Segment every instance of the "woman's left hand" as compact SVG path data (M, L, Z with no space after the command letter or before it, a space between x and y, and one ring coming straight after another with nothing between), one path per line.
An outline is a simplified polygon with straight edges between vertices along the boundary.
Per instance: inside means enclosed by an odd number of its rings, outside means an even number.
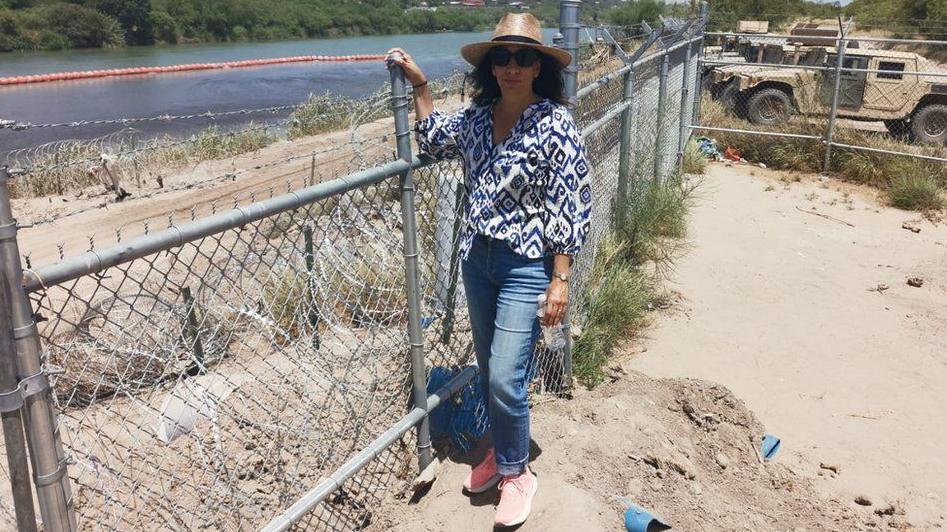
M569 287L568 283L559 279L554 277L547 288L546 295L546 314L540 319L542 326L556 326L560 325L566 313L569 295Z

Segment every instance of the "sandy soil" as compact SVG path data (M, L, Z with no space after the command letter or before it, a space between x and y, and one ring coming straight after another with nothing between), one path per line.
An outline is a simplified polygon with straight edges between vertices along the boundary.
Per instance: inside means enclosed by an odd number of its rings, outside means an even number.
M836 494L847 505L860 493L878 504L887 500L903 500L908 520L925 529L947 525L947 461L943 453L947 429L947 332L947 226L926 221L913 213L882 207L874 192L829 181L792 182L792 177L752 167L713 165L691 222L692 251L678 264L671 286L682 294L679 306L648 333L647 353L636 357L631 367L652 375L695 377L725 384L747 403L771 432L783 438L784 461L815 480L820 492ZM819 468L820 462L841 467L838 476ZM905 282L910 276L924 279L923 287L913 288ZM853 225L805 213L798 209L824 214ZM901 227L904 221L921 229L918 234Z
M532 464L540 486L531 517L519 531L623 531L623 497L649 509L678 530L843 530L866 529L881 518L862 516L838 503L823 499L815 493L810 482L778 461L761 464L754 449L765 428L741 402L722 386L688 379L655 379L636 372L627 372L619 363L610 370L614 380L589 393L580 391L573 401L543 403L534 408ZM483 455L475 452L471 456L455 458L441 465L441 474L428 493L413 505L396 499L380 512L372 530L416 531L421 530L482 531L492 529L496 490L468 498L458 490L473 460Z
M623 530L621 496L653 509L679 530L815 530L936 529L947 525L947 465L942 452L947 429L945 412L947 363L947 228L903 211L883 207L874 191L830 181L825 183L743 165L711 165L692 216L689 252L679 262L668 284L675 305L658 315L642 339L631 340L611 371L612 382L567 402L549 401L534 407L534 469L542 486L531 518L520 530ZM469 499L458 490L475 455L446 461L431 491L414 505L393 499L376 530L485 530L491 527L496 491ZM761 466L749 446L764 431L781 437L783 446L775 461ZM921 289L906 285L909 276L925 279ZM903 221L921 229L919 234L902 228ZM872 504L855 504L858 495Z

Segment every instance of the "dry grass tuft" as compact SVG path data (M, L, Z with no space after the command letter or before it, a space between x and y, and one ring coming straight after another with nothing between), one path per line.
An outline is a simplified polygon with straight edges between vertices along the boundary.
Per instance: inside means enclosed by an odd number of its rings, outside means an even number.
M886 191L894 206L915 210L939 209L943 204L942 191L947 185L947 164L906 156L839 148L834 148L830 169L839 177L849 181L870 185ZM821 140L778 137L714 131L713 135L721 149L732 147L739 149L747 160L764 163L771 168L813 173L822 171L825 149ZM947 147L914 145L892 137L888 134L838 127L835 134L836 141L843 144L921 155L947 158ZM746 121L732 115L717 101L705 96L701 103L702 123L716 127L750 130L759 129ZM781 128L781 132L819 136L824 135L825 123L805 120L797 118Z

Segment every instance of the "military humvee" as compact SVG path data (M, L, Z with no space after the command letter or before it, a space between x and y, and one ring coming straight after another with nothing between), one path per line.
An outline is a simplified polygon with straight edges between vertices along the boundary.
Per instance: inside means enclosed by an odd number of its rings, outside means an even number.
M939 71L936 64L915 53L876 49L846 48L843 60L838 100L838 117L862 121L882 121L892 134L927 144L947 144L947 77L924 74ZM732 65L713 68L709 73L713 94L721 99L724 105L755 124L772 126L787 121L791 115L825 116L830 113L835 81L836 48L811 46L797 49L795 53L782 57L780 63L769 66ZM792 67L800 65L827 67L831 70L816 70ZM939 72L947 74L947 70L941 67Z

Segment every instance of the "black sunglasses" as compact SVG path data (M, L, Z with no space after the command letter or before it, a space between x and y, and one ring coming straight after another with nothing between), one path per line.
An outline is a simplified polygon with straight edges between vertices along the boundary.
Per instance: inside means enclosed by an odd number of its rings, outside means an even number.
M498 66L503 67L508 65L511 59L515 58L516 63L521 67L526 68L530 67L536 62L540 60L541 54L536 50L529 48L522 48L513 53L505 47L496 47L491 49L489 54L491 62L494 66Z

